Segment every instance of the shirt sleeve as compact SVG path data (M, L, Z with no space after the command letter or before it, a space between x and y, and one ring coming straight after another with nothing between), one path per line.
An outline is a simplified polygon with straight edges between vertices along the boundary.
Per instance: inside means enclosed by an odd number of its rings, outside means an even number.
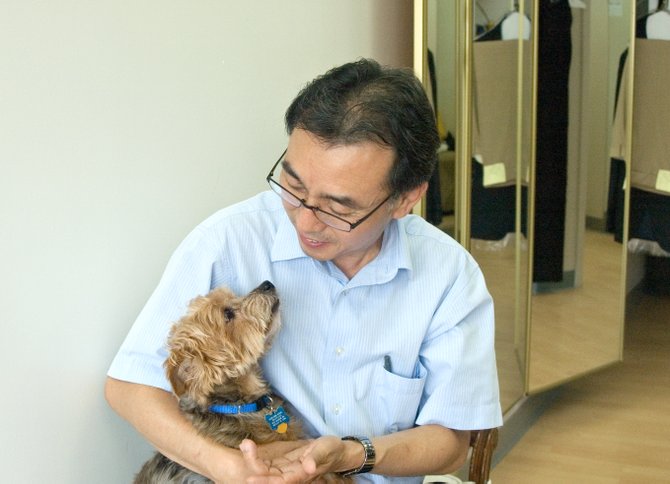
M423 343L419 363L426 368L428 376L421 406L416 421L418 425L433 423L460 430L474 430L502 426L502 415L499 399L499 389L494 344L494 309L492 300L479 267L472 261L459 275L435 314L436 328Z
M158 285L136 320L108 370L108 376L121 380L153 386L169 391L171 387L165 376L163 365L167 355L166 348L167 335L173 323L183 316L189 303L194 297L208 293L217 283L223 273L222 249L210 232L200 226L190 233L173 254Z

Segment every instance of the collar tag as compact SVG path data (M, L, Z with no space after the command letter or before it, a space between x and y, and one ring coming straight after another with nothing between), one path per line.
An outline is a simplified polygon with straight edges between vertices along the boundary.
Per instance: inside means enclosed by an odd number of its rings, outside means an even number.
M265 418L270 428L274 431L281 434L285 433L288 429L288 425L290 418L284 410L280 405L277 409L265 415Z

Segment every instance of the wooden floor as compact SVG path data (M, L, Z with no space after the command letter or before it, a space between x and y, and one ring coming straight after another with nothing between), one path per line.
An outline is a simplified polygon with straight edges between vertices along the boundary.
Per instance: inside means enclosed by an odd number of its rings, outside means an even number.
M610 484L619 483L670 483L670 296L652 296L636 292L627 305L624 357L624 362L565 385L556 400L495 468L492 473L492 484L523 483L561 484L566 483Z
M610 233L586 229L584 234L583 251L583 260L581 264L581 283L572 288L535 294L532 299L531 324L529 352L529 388L531 392L554 386L557 382L568 381L593 369L605 367L621 359L622 337L622 318L623 306L621 302L623 245L615 241Z

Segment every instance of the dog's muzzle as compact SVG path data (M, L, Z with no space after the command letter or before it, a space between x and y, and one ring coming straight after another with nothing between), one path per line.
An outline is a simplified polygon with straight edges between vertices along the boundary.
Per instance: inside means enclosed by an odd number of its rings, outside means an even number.
M262 282L259 286L252 291L252 293L256 293L265 294L271 296L275 298L275 300L272 306L271 310L273 314L277 312L279 305L279 299L277 298L276 289L273 283L267 280Z
M254 291L265 292L271 292L275 290L275 288L274 284L269 281L266 280L257 287Z

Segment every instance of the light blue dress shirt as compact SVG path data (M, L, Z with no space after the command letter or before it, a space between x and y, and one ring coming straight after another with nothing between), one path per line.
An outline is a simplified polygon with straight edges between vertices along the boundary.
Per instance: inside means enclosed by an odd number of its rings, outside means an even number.
M162 366L166 356L165 342L170 325L184 314L189 300L223 284L242 295L267 279L276 285L281 302L282 328L263 363L264 374L277 392L290 402L291 410L302 418L309 435L358 435L377 436L425 424L438 424L454 429L469 430L502 426L494 348L493 304L479 267L467 251L442 232L413 214L391 223L384 233L381 252L350 280L331 262L319 262L305 255L278 196L269 191L215 213L192 231L172 256L160 282L128 334L108 372L110 377L171 390ZM357 476L357 482L421 482L421 478L386 478L370 474Z

